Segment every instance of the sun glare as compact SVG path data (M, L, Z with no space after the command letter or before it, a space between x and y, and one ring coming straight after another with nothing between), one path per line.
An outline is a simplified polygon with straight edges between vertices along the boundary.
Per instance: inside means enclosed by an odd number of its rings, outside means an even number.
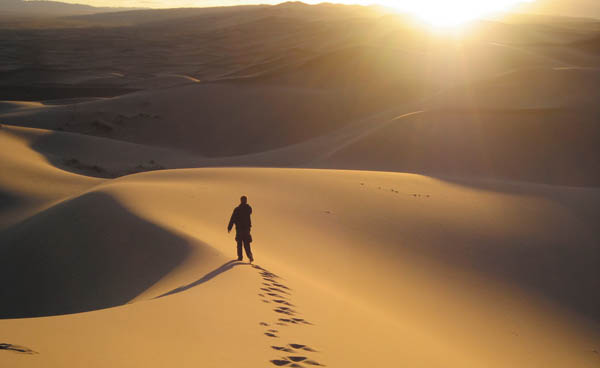
M519 3L531 2L536 0L454 0L450 1L446 0L424 0L414 1L392 0L381 0L382 5L412 14L423 21L434 27L454 27L478 18L484 16L509 9Z

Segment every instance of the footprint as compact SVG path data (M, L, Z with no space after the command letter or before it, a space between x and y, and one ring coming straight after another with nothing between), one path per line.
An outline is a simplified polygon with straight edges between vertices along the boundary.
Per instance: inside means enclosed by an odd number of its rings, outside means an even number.
M310 352L317 352L317 350L315 350L305 345L301 344L291 344L287 345L294 349L307 351Z
M259 325L264 326L269 326L269 324L265 322L260 322Z
M265 299L263 299L261 300L265 303L270 303L270 301Z
M294 350L286 347L276 346L272 346L270 347L276 350L281 351L282 351L290 353L294 353Z
M296 323L301 323L311 325L313 324L301 318L292 318L293 322Z
M268 293L266 294L272 297L279 298L285 298L285 297L275 293Z
M273 291L275 292L289 295L289 292L279 289L280 288L268 287L269 291Z
M294 306L294 305L284 300L278 299L274 300L273 301L273 302L286 305L289 306Z
M276 283L272 283L274 286L288 290L289 290L291 289L286 286L282 284Z
M279 306L281 307L277 307L277 309L282 310L288 311L294 313L295 313L295 311L288 307L287 307Z
M315 366L326 366L324 365L312 360L306 360L302 362L305 364L307 364Z
M290 307L295 307L289 300L291 295L289 287L275 280L278 276L256 265L251 267L261 270L260 274L263 280L260 290L265 292L258 295L265 298L265 295L274 298L269 301L263 298L263 302L272 302L279 305L272 311L289 316L290 318L279 318L274 324L278 326L283 326L303 324L313 325L311 323L301 318L293 318L291 317L299 313ZM303 364L307 364L313 366L326 366L316 361L308 359L308 357L299 355L288 355L290 356L269 360L274 366L285 366L289 368L304 368ZM295 353L299 350L307 352L319 352L316 350L303 344L294 344L296 343L285 346L271 346L272 349L289 353ZM270 329L263 333L268 337L279 338L277 329ZM261 326L268 326L268 324L261 322Z
M280 359L274 359L276 360L271 360L270 362L277 366L283 366L291 363L289 362L291 361Z
M26 347L22 346L5 343L0 343L0 350L5 350L12 351L17 353L30 354L36 354L38 353Z
M260 273L263 278L278 278L278 276L273 273L270 272L265 270Z
M305 324L312 325L312 323L301 318L293 318L289 319L285 318L279 318L278 320L282 322L296 324Z

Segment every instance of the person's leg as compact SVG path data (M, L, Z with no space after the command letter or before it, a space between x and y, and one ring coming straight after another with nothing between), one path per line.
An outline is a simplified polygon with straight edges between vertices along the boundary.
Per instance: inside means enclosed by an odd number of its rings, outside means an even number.
M253 261L253 256L251 250L250 243L248 240L244 240L244 245L245 251L247 256L250 261Z
M240 262L243 258L242 249L242 240L238 240L237 243L237 248L238 260L240 260Z

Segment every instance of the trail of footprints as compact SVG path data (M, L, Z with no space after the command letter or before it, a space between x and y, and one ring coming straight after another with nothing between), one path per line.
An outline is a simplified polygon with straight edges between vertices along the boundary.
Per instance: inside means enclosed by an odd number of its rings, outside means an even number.
M291 289L284 285L278 281L279 277L257 265L252 266L259 271L263 281L258 295L264 303L272 304L275 314L276 321L270 324L266 322L260 322L259 324L266 328L265 335L272 338L279 338L279 331L277 328L300 325L313 325L310 322L302 318L296 317L299 313L291 302ZM290 343L281 347L274 345L270 347L282 355L269 362L276 366L283 366L289 368L304 368L324 365L304 354L309 353L318 353L318 351L304 344Z

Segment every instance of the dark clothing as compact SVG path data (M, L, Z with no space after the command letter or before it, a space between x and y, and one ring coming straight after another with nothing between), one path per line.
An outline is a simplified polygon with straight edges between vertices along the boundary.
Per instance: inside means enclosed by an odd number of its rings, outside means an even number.
M243 241L252 242L252 238L250 234L251 224L251 220L250 216L252 213L252 208L247 204L241 204L235 208L231 216L228 226L228 230L231 230L234 224L236 228L236 241Z
M237 249L238 259L242 261L243 256L242 251L242 243L245 250L247 256L249 260L253 261L253 257L250 246L250 242L245 240L237 240Z
M238 260L243 260L242 247L243 246L248 258L252 263L253 257L251 250L250 245L252 238L250 234L251 224L251 220L250 216L252 213L252 208L248 204L244 203L234 209L228 225L228 231L230 231L235 223L236 231L236 235Z

